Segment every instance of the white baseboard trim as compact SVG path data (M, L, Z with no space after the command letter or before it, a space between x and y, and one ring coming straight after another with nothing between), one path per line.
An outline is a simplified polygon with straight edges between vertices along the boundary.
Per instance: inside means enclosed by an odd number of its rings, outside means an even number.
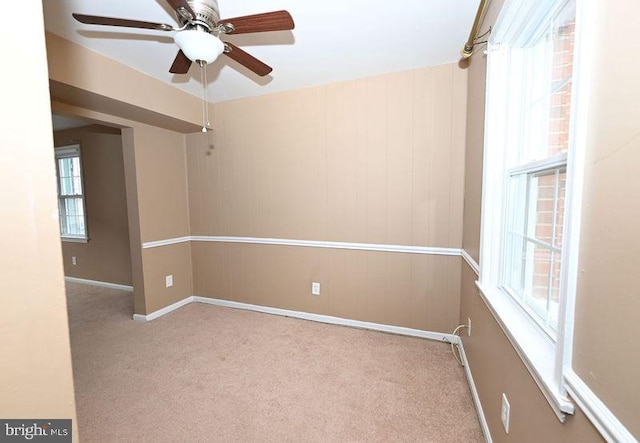
M70 282L76 283L96 286L126 291L133 292L133 286L111 283L80 278L72 277L65 276L65 281Z
M486 442L491 443L493 442L491 435L489 426L485 416L476 386L472 375L467 357L464 348L462 339L458 344L458 345L466 376L474 403L478 416L483 434Z
M638 441L576 373L571 368L564 372L563 377L565 381L567 391L596 428L608 442L618 442L633 443Z
M302 319L323 323L346 326L362 329L366 329L402 335L429 339L438 341L459 343L459 337L456 335L382 324L342 318L310 313L263 306L206 297L196 296L190 296L166 307L146 315L142 314L133 314L133 320L140 322L148 322L158 318L190 303L196 302L200 303L277 315Z
M219 306L246 310L301 319L324 323L378 331L439 341L457 341L458 337L447 333L441 333L369 322L341 318L330 316L263 306L212 298L204 297L194 296L194 301Z
M190 303L194 302L194 297L190 296L185 298L166 307L146 315L142 314L133 314L133 320L140 322L148 322L158 318L165 315Z

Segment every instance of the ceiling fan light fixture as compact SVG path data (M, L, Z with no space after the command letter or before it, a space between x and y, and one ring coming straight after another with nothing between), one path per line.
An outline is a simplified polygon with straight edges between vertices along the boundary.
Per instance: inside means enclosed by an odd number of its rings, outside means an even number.
M200 60L209 64L216 60L220 54L224 51L224 45L219 38L205 31L193 30L184 30L179 32L174 36L174 40L177 45L190 60L194 62Z

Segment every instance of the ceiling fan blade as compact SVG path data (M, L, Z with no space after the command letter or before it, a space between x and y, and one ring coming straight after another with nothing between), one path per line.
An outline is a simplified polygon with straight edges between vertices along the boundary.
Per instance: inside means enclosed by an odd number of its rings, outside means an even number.
M177 14L183 17L189 21L196 18L196 14L186 0L166 0L169 5L175 10ZM189 13L186 15L183 13Z
M225 55L226 55L255 73L260 76L267 76L273 69L259 60L231 43L225 42Z
M171 25L160 23L116 18L80 14L76 13L72 13L72 16L78 21L85 24L114 26L136 28L149 29L165 31L173 31L174 29Z
M227 34L237 34L272 31L291 30L295 27L294 21L289 12L283 10L272 12L252 15L220 20L219 24L224 25L232 25L232 30Z
M184 51L180 50L175 58L173 63L169 71L170 73L177 74L186 74L191 66L192 62L183 52Z

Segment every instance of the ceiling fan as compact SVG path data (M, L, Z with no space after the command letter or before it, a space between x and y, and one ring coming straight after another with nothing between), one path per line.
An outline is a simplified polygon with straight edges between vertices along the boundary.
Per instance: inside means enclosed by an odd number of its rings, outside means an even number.
M176 74L186 74L193 62L197 62L202 68L204 64L212 63L219 55L224 54L260 76L265 76L272 71L271 67L231 43L221 41L220 36L272 31L290 30L294 29L294 22L290 14L285 10L220 20L217 0L166 0L175 12L180 27L176 28L168 24L118 18L97 16L73 13L74 18L83 24L102 25L175 32L174 40L180 49L171 66L169 72Z

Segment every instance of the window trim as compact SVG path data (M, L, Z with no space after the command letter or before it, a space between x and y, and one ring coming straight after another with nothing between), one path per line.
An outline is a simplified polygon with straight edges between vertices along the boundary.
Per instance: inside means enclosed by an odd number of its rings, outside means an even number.
M511 296L500 290L504 245L503 228L505 224L507 180L511 171L506 168L506 154L503 148L510 135L504 130L503 109L509 98L504 86L507 82L507 70L508 56L498 51L500 41L509 40L522 42L522 38L513 38L518 31L530 24L516 23L524 17L533 17L539 25L543 16L564 6L567 2L527 0L523 2L507 1L502 8L488 46L483 185L482 199L479 279L476 283L482 298L503 330L559 419L563 423L566 414L574 414L575 407L568 397L564 374L570 374L573 343L573 330L578 267L582 190L583 186L585 137L587 126L587 90L585 76L581 69L582 2L576 0L576 25L574 41L574 63L569 146L566 156L567 174L565 209L565 229L563 234L561 284L563 295L559 309L557 339L555 345L550 338L518 304ZM522 167L547 169L551 163L561 159L553 158L538 162L532 162ZM536 3L540 6L540 13L535 12Z
M83 243L88 243L89 239L89 230L88 228L86 206L84 174L84 167L82 163L82 150L79 142L76 142L54 147L54 152L56 176L56 183L58 207L58 223L60 224L60 203L61 199L60 190L60 172L58 162L58 160L62 158L75 157L76 152L80 162L80 177L82 188L82 192L81 196L83 208L83 214L85 230L85 234L81 236L77 235L62 235L62 226L60 225L60 238L62 242Z

